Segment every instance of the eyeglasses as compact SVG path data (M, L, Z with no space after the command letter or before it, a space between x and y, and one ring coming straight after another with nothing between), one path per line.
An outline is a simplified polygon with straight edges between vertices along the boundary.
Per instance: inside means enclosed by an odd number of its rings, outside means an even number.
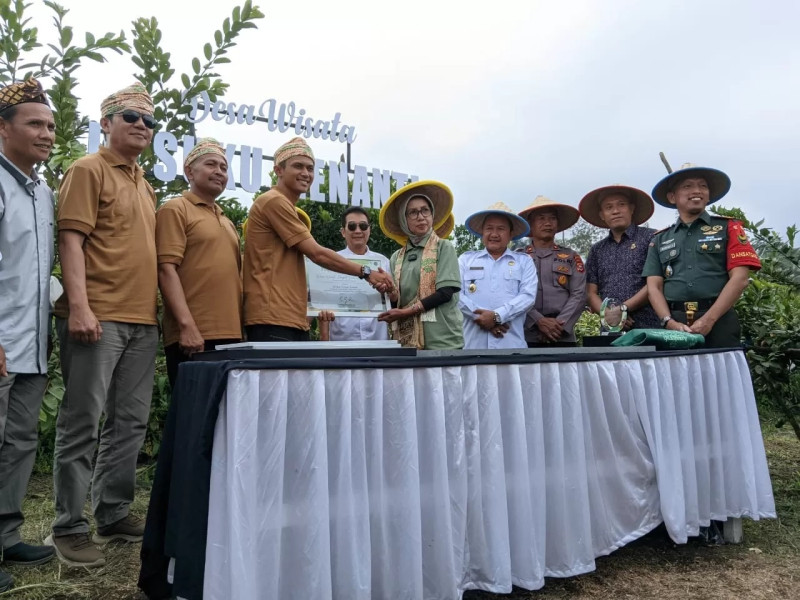
M347 229L352 232L352 231L356 231L357 228L362 231L366 231L371 225L367 222L347 222Z
M432 214L430 208L425 207L418 209L412 209L406 212L406 217L408 218L415 219L420 216L427 218Z
M121 113L123 120L127 123L132 124L137 122L141 118L144 124L147 128L153 130L156 126L156 120L150 115L144 114L131 110L126 110Z

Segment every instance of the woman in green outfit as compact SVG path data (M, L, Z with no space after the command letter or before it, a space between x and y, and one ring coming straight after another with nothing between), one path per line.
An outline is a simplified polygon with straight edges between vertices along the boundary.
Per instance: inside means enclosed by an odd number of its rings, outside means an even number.
M452 217L453 195L446 185L434 181L420 181L401 188L387 200L380 212L380 225L383 232L403 246L390 259L391 271L397 287L390 297L392 308L378 316L379 320L390 323L390 335L405 347L433 350L459 349L463 348L462 317L457 303L461 280L456 251L452 244L444 238L452 229Z

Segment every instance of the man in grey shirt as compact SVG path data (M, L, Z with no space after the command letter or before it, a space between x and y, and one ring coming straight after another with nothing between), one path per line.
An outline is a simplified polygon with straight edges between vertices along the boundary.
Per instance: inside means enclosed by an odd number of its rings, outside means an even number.
M49 288L53 257L54 200L52 191L36 173L35 166L48 158L55 138L55 122L43 89L37 81L32 79L0 89L0 219L0 377L0 543L2 564L37 565L50 560L55 552L49 546L33 546L21 541L19 529L23 521L22 504L36 455L38 417L47 382L48 337L50 326L50 307ZM0 570L0 592L10 588L14 580Z

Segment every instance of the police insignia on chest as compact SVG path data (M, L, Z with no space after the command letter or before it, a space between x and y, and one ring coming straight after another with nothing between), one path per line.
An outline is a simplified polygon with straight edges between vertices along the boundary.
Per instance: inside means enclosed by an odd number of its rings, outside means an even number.
M565 259L569 258L569 254L567 253L558 253L557 256L557 258L561 259Z
M558 278L558 283L563 286L564 285L565 285L567 281L567 277L564 275L560 275Z
M666 269L665 270L665 277L669 278L670 277L671 277L673 273L673 268L670 266L672 265L667 265Z
M468 289L470 293L472 293L476 292L477 288L477 287L474 281L473 281L469 284Z

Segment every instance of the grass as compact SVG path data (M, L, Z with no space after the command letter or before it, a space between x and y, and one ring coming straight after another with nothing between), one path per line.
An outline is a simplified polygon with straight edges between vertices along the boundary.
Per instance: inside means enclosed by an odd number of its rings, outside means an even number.
M534 592L518 589L508 596L479 592L466 592L464 600L534 599L538 600L573 599L653 599L666 600L743 598L756 600L800 598L800 443L789 430L764 429L765 443L779 519L744 523L745 544L710 547L691 542L682 546L675 545L661 528L609 556L598 558L596 572L568 579L548 579L544 588ZM33 600L140 600L144 598L136 586L139 568L139 544L110 544L106 551L107 564L101 569L75 569L64 567L57 561L35 568L6 568L15 577L17 588L0 595L0 600L20 599ZM25 508L26 520L22 536L27 540L43 540L48 534L53 515L52 482L50 475L33 475ZM149 488L142 480L138 487L133 512L145 515Z

